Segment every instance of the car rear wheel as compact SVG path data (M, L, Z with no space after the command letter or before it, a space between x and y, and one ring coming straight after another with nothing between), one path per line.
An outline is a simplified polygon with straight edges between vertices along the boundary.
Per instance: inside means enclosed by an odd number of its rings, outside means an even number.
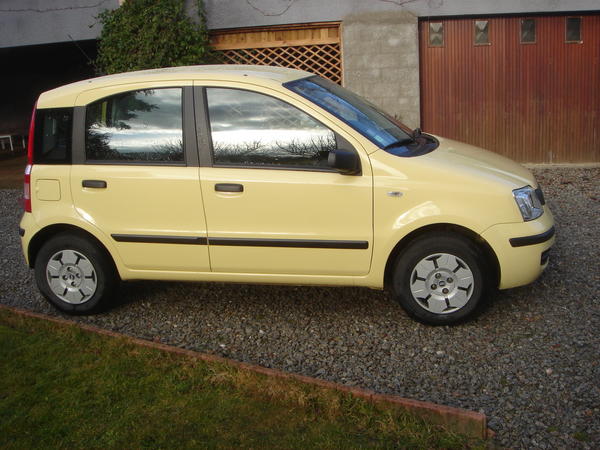
M434 325L441 325L455 323L473 316L481 307L484 302L487 288L485 259L477 247L470 241L462 236L449 233L437 233L424 236L412 242L400 255L396 262L393 273L392 288L394 296L404 309L414 318L422 322Z
M104 250L94 243L82 236L73 234L61 234L54 237L44 244L38 253L35 262L35 273L36 281L41 292L48 301L61 311L70 314L89 314L101 311L108 307L118 287L119 278L112 262Z

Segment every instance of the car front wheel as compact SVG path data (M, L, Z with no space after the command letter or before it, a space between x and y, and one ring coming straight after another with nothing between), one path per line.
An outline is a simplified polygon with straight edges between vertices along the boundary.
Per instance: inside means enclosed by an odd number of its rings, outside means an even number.
M480 308L484 302L487 289L485 260L476 246L469 240L461 236L448 233L438 233L424 236L414 241L402 252L397 260L393 273L392 288L394 296L409 315L422 322L434 325L441 325L455 323L474 315Z

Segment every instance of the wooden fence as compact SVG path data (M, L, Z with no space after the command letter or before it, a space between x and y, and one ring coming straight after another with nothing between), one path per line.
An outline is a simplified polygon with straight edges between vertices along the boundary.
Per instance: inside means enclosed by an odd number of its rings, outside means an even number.
M211 32L210 39L211 45L217 50L218 58L223 64L253 64L286 67L308 71L322 76L340 84L342 83L342 63L340 29L340 24L330 22L295 25L277 26L227 30L216 30Z

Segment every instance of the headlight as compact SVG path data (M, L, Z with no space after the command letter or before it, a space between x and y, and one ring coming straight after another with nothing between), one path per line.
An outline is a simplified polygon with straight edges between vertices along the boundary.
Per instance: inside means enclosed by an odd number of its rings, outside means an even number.
M533 220L539 217L543 214L543 209L542 204L535 191L531 186L525 186L525 187L513 190L513 195L521 213L524 221L528 221Z

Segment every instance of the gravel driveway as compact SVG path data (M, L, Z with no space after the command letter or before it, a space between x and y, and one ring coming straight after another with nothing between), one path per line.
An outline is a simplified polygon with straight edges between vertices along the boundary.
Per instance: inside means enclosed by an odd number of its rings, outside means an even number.
M78 320L128 334L261 365L412 398L481 411L488 415L490 428L497 432L496 443L508 447L575 448L600 448L600 169L535 169L557 222L558 236L547 272L533 285L500 293L477 320L456 327L429 327L412 321L385 293L357 288L285 287L221 284L137 282L122 285L120 304L108 313ZM58 316L34 287L33 273L23 263L18 234L21 191L0 189L0 303Z

